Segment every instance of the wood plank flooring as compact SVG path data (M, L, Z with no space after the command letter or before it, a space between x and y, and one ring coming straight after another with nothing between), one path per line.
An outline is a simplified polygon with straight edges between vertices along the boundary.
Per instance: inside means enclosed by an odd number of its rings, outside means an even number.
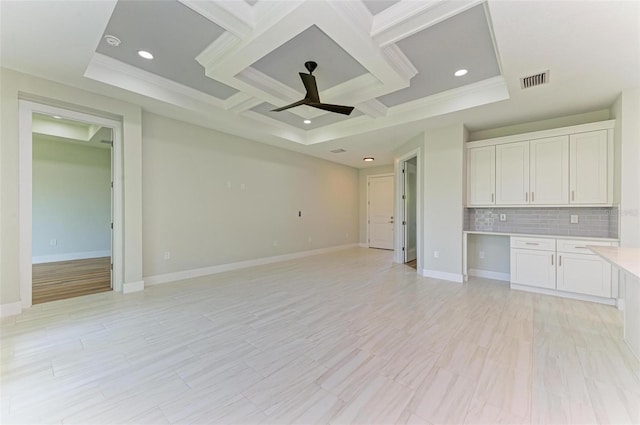
M517 424L640 423L640 365L622 340L622 314L613 307L510 290L505 283L476 278L463 285L421 277L405 264L392 264L392 252L358 248L344 251L150 287L141 292L125 295L109 292L37 305L16 317L3 319L0 328L0 393L1 423L99 424L103 423L204 424L324 424Z
M107 291L111 291L111 280L110 257L100 257L102 258L85 259L38 264L32 265L33 304L37 304Z

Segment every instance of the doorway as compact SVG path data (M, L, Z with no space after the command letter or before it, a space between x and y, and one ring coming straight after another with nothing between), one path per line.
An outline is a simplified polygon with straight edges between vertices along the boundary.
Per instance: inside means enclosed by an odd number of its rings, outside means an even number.
M95 123L80 122L57 115L32 113L32 303L37 304L112 290L111 268L112 264L112 163L112 129Z
M373 248L392 250L394 249L394 174L384 174L382 175L373 175L367 177L367 215L368 247Z
M403 249L403 262L417 270L417 157L413 157L403 162L402 177L402 203Z
M22 308L28 308L35 302L43 302L110 290L121 291L123 279L123 234L122 125L121 121L27 100L20 100L20 228L20 293ZM72 284L60 291L65 295L57 294L52 285L48 287L43 298L33 286L40 283L44 285ZM74 284L80 279L97 287L96 280L102 280L99 291L89 288L78 289ZM88 170L100 168L100 176L89 177ZM69 262L72 270L79 277L64 273ZM100 232L91 231L92 223L100 225ZM51 282L40 282L38 278L45 275ZM85 153L77 153L78 148ZM86 153L93 150L94 154Z

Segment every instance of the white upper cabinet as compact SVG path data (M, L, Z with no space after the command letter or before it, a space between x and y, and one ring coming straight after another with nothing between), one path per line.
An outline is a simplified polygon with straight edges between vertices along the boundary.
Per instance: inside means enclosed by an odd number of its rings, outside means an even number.
M609 185L608 178L608 139L606 130L602 130L585 133L575 134L570 135L570 204L604 204L608 202L608 189Z
M529 203L529 141L496 145L496 204L520 205Z
M529 147L530 153L530 190L529 203L537 205L551 205L564 204L568 203L569 195L569 136L561 136L548 138L532 140Z
M613 205L613 135L615 120L547 130L480 141L468 142L467 147L467 206L568 206L575 205L590 206Z
M481 147L468 149L467 154L467 203L470 205L493 205L495 202L495 146Z

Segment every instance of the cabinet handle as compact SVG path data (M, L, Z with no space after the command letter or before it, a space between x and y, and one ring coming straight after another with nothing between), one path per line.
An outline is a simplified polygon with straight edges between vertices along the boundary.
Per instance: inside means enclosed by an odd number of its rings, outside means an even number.
M573 189L571 192L571 200L574 201L575 199L575 192Z
M539 245L539 243L537 243L525 242L525 245Z
M525 201L528 202L528 192L525 192Z
M562 257L560 254L558 262L558 266L561 267L562 265Z
M580 246L577 245L573 247L576 248L587 249L587 246Z
M551 258L551 264L553 267L554 263L554 256L552 253Z
M491 201L493 204L494 200L494 195L492 192L491 197Z
M534 192L531 192L531 202L534 202Z

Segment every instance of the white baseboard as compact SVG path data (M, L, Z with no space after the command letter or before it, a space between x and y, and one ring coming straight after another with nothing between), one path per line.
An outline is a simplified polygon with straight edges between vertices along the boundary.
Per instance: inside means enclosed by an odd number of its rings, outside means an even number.
M9 303L0 305L0 318L2 318L17 315L21 313L22 311L22 304L19 300L18 302Z
M547 295L578 300L603 304L614 306L616 305L616 299L607 298L595 296L567 292L551 289L511 283L510 286L511 289Z
M134 292L143 291L145 286L145 281L143 280L141 281L133 282L129 282L123 283L122 288L122 294L126 294Z
M213 266L176 272L159 275L143 277L145 285L153 285L177 281L235 270L256 266L280 262L300 258L357 247L360 245L355 244L350 244L299 252L294 253L243 261L232 263Z
M460 283L464 282L463 281L463 275L454 273L444 272L426 269L423 269L421 275L425 277L428 277L443 280Z
M369 244L367 243L359 243L358 246L362 248L369 248Z
M510 274L506 273L491 271L475 269L469 269L468 274L476 277L485 278L510 282Z
M96 258L107 257L111 256L111 250L103 250L101 251L93 251L83 252L67 253L39 256L34 256L32 259L32 264L37 264L54 262Z

